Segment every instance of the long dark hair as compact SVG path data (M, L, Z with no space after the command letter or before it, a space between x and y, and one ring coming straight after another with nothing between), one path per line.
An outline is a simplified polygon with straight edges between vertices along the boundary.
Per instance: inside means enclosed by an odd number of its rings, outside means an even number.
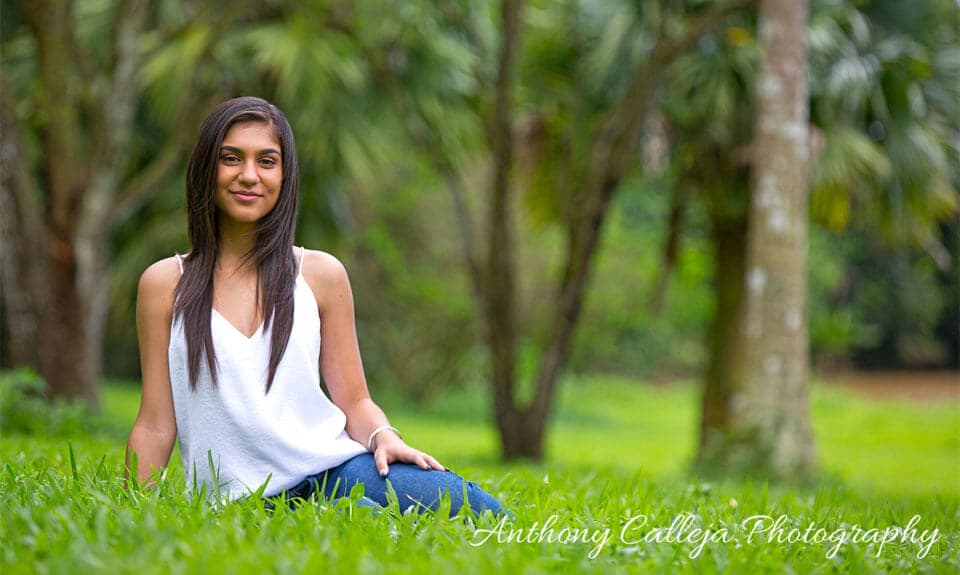
M273 324L268 376L265 393L269 392L292 330L294 307L293 293L296 276L296 260L292 252L297 213L298 191L298 162L293 132L284 114L273 104L256 97L240 97L221 103L205 119L189 160L186 176L186 192L191 250L185 260L184 270L175 290L174 319L181 316L187 345L190 390L196 389L202 358L205 357L214 388L218 385L217 364L210 325L213 303L213 279L219 251L220 234L215 197L220 150L224 137L232 126L239 123L258 122L272 127L281 147L282 181L278 202L272 211L257 222L255 246L243 256L242 263L254 262L257 268L256 302L264 320L263 329L264 334Z

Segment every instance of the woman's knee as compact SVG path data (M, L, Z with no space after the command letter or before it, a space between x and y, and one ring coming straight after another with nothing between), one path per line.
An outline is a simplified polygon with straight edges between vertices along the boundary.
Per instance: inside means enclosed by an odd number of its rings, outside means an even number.
M470 508L477 516L488 510L492 512L494 516L507 515L513 518L513 514L508 510L495 498L486 491L473 482L465 480L467 495Z
M388 492L393 489L402 512L414 506L418 510L436 510L445 494L450 500L452 516L458 514L465 502L469 504L469 509L478 516L489 509L494 515L511 514L503 505L475 483L465 479L453 471L424 470L412 464L402 463L391 464L388 476L384 479L379 476L372 454L362 454L325 473L325 491L328 497L348 496L355 485L362 484L364 495L383 506L388 505Z
M435 511L440 505L441 498L449 496L450 504L450 515L454 516L458 514L463 506L467 504L470 511L477 516L488 510L495 515L507 514L512 515L503 507L501 503L474 482L470 481L451 471L428 471L417 469L419 477L424 483L414 490L424 497L418 501L411 500L406 507L419 503L418 507L425 507ZM430 499L428 503L424 503L423 499Z

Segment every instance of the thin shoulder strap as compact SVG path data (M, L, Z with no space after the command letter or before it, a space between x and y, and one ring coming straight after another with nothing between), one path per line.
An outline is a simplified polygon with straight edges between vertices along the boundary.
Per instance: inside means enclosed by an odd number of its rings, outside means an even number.
M175 253L176 258L179 266L180 274L183 275L183 264L182 259L179 253Z
M304 259L305 249L302 245L301 247L301 251L300 258L298 266L298 276L302 275L303 263Z

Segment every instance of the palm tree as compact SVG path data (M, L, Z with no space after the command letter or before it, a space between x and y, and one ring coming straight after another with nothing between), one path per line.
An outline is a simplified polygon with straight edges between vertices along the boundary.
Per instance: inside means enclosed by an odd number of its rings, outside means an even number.
M810 31L814 120L823 127L825 145L814 172L813 214L833 229L842 230L851 222L873 231L890 244L916 244L939 263L943 263L944 249L937 238L936 223L950 217L957 209L955 158L960 144L960 56L957 51L957 32L952 23L958 15L956 2L932 0L906 5L885 0L875 1L860 7L848 2L827 4L812 18Z
M932 362L943 353L943 346L931 337L948 295L935 287L935 273L946 278L956 254L940 224L955 217L957 206L957 158L960 79L957 30L952 24L958 16L957 4L947 1L927 1L906 6L896 2L876 1L858 8L844 4L829 6L812 26L811 39L816 44L814 114L829 133L822 159L814 173L813 215L827 226L834 237L846 229L857 230L857 236L844 242L855 245L859 265L848 264L832 317L861 316L870 326L868 342L860 343L851 338L858 357L871 362ZM837 164L844 158L851 158L844 167ZM944 318L944 323L955 323L955 319Z
M873 3L861 9L849 2L812 2L808 34L811 68L812 145L815 155L811 176L811 213L813 220L838 231L851 224L861 233L916 243L940 260L943 248L936 241L937 223L955 213L956 199L948 183L957 178L945 158L956 153L957 66L955 32L947 26L919 26L912 31L881 26L876 20L891 3ZM705 371L699 461L705 468L719 465L708 447L711 435L722 437L730 425L730 405L737 378L733 369L742 353L736 331L746 272L744 256L749 198L749 144L757 50L749 19L742 19L714 36L674 66L663 109L669 122L679 197L704 200L710 220L715 264L714 287L716 311L708 336L709 359ZM927 18L951 23L957 7L950 2L927 3ZM897 124L896 135L888 138L886 124L878 124L875 109ZM901 25L911 18L888 17L884 22ZM680 222L675 223L670 234L679 234Z

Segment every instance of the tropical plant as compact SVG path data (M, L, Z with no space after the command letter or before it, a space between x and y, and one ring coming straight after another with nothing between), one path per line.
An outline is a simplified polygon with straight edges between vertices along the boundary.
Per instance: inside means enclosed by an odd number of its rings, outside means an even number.
M956 142L955 131L956 101L944 96L956 88L956 67L947 64L956 52L955 33L944 30L923 37L929 49L914 50L912 58L941 61L941 66L920 65L915 68L917 84L909 88L870 72L872 59L849 56L880 49L867 46L883 37L902 36L893 46L920 45L908 37L922 34L923 25L907 31L901 23L917 21L887 17L878 22L891 8L890 3L876 2L866 5L832 1L812 3L808 34L811 68L812 145L815 159L811 176L812 217L829 229L840 230L849 225L858 238L885 238L888 243L911 241L924 246L935 261L944 261L945 249L936 242L940 221L955 213L955 194L944 189L955 176L944 160ZM737 319L746 275L744 252L749 196L750 118L753 108L751 87L755 85L757 48L749 20L740 20L700 44L699 49L675 64L663 108L672 142L671 155L679 197L704 199L712 227L716 310L708 336L709 358L705 374L701 445L713 429L724 429L729 421L728 407L737 381L733 369L740 353ZM877 345L877 333L869 331L863 307L834 309L820 299L812 301L815 343L836 353L856 345ZM911 152L929 156L920 162L928 174L919 180L913 166L904 167L902 150L874 138L882 133L869 112L870 102L881 102L888 118L907 118L914 126L897 130L902 133L943 135ZM938 110L924 117L886 103L910 102L896 94L915 93L914 102L928 102ZM943 22L957 7L944 2L923 4L919 21L931 24L930 12L939 13ZM835 288L817 287L819 295L830 289L851 290L843 271L833 274ZM904 180L915 183L907 202L898 191ZM670 236L680 235L682 219L671 226ZM831 257L849 258L851 254L834 249ZM936 298L924 300L930 309L937 309ZM888 24L901 22L899 31ZM886 51L891 57L904 51ZM911 68L901 62L895 69ZM675 202L684 213L683 202Z
M3 76L5 89L2 96L4 169L0 187L4 202L3 281L4 325L10 341L9 362L36 366L55 396L82 399L94 407L98 404L97 386L102 371L104 335L109 301L109 270L112 234L163 186L159 185L179 161L208 100L222 97L216 79L202 73L207 54L219 45L222 34L247 13L238 9L221 16L213 6L174 2L51 1L4 5ZM148 106L143 99L144 92L161 90L169 81L181 90L164 105ZM150 73L167 65L170 45L186 45L171 76Z

